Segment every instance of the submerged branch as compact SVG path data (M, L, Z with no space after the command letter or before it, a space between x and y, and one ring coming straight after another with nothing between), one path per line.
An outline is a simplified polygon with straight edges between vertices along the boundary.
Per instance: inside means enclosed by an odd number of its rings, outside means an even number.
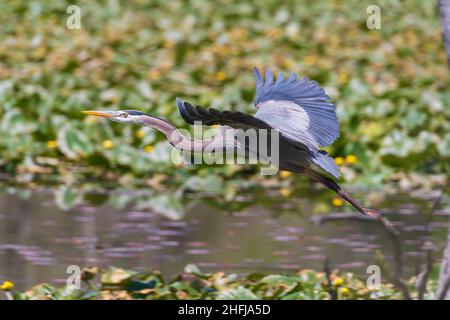
M391 222L387 218L383 216L377 217L362 215L343 213L332 213L327 215L317 215L312 217L311 220L318 225L322 225L324 223L343 220L348 221L353 221L370 222L379 223L383 226L386 231L395 236L398 236L398 232Z

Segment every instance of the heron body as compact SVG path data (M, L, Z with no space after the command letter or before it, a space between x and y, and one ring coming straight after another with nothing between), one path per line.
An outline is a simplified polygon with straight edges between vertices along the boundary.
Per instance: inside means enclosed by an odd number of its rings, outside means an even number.
M225 151L234 148L249 149L244 140L238 138L237 132L249 130L266 131L275 130L279 135L279 169L305 175L333 190L363 214L378 218L385 219L381 212L365 208L338 185L337 181L340 176L339 168L331 157L320 148L331 144L339 137L339 123L336 114L336 108L324 91L316 82L304 77L299 79L294 73L286 79L281 73L275 79L272 72L266 70L264 79L255 67L254 74L256 81L256 95L254 103L256 111L253 115L235 111L220 111L216 109L196 106L177 98L176 103L182 117L188 124L220 125L222 134L211 138L199 140L193 139L184 135L171 123L158 117L151 116L137 110L111 111L83 111L87 114L105 117L114 121L131 123L151 127L163 133L174 147L184 151L201 152L213 149L221 148ZM259 157L258 150L250 150L254 157Z

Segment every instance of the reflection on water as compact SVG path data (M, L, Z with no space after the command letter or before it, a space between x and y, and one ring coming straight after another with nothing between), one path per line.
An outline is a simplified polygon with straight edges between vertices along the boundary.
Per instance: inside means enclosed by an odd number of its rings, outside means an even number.
M258 206L248 204L261 202L252 200L253 194L242 195L235 200L232 207L219 205L221 201L213 197L183 196L179 193L141 194L124 191L111 194L103 192L90 192L81 197L71 189L61 188L56 191L44 190L34 192L15 190L5 191L0 194L0 281L7 279L15 282L21 290L41 282L63 283L67 265L92 266L116 266L141 270L158 269L168 276L181 272L187 263L196 263L206 271L256 272L291 271L306 268L322 269L325 257L329 257L333 268L338 268L363 274L369 264L374 262L375 252L379 250L389 262L392 258L393 249L388 236L377 224L360 222L338 222L317 226L311 222L311 213L299 212L299 208L308 208L307 200L278 201L274 198L267 200L274 205ZM443 203L435 210L433 220L428 224L429 200L396 195L386 198L380 206L400 230L404 246L404 275L409 276L417 273L424 259L423 246L433 244L438 256L447 231L448 208Z

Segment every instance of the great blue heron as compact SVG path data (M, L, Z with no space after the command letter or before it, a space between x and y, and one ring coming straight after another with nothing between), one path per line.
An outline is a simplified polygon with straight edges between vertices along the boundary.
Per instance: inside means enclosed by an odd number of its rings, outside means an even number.
M331 145L339 135L339 126L335 106L318 83L305 77L298 79L296 73L285 79L283 74L279 74L275 81L272 71L266 70L264 80L256 67L253 72L256 80L256 96L254 104L257 110L253 116L233 111L221 111L211 108L206 109L200 106L194 106L177 98L176 103L183 118L189 124L199 121L205 125L219 125L229 133L249 129L257 130L268 129L277 130L279 134L279 169L305 175L334 191L364 215L380 219L386 224L391 225L381 212L364 207L335 182L340 176L339 168L334 161L321 147ZM186 151L201 152L213 144L224 143L214 138L200 140L192 139L184 135L171 123L163 119L134 110L122 110L120 111L82 111L86 114L103 117L115 121L136 124L153 128L163 133L174 147ZM224 149L235 148L238 143L245 148L245 143L234 138L232 144L223 145Z

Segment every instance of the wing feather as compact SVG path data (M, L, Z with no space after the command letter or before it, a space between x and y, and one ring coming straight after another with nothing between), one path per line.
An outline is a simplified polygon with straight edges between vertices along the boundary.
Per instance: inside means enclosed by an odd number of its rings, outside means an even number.
M254 73L256 81L256 92L255 105L258 109L255 117L260 118L276 129L283 133L286 127L290 127L291 131L287 135L295 137L296 135L300 143L302 139L308 138L306 142L314 141L312 147L318 148L329 145L335 141L339 135L339 125L334 104L330 102L330 98L325 93L318 83L305 77L298 80L295 74L290 75L286 81L283 74L279 74L275 82L273 74L270 70L266 70L265 75L265 79L263 79L258 69L254 68ZM277 116L276 108L280 111L283 108L292 109L282 114L289 117ZM308 120L306 127L304 120L306 116ZM272 112L267 109L274 109Z
M311 120L311 115L318 111L314 110L308 114L305 109L296 104L289 101L276 102L273 106L268 100L265 105L259 108L254 117L240 112L230 111L222 111L212 108L207 109L200 106L196 106L177 98L176 103L184 120L189 124L193 125L196 121L200 121L203 125L222 125L231 127L237 129L275 129L279 131L281 139L288 141L300 149L309 153L311 161L336 178L340 176L339 169L332 158L317 147L318 142L313 134L309 131L303 129L308 127ZM288 82L295 82L296 76L291 76L288 80L279 82L284 85ZM328 115L321 120L325 122L327 118L330 118L326 121L333 121L333 117ZM261 77L255 75L257 83L264 83ZM271 73L267 73L265 79L271 79ZM326 133L325 129L317 129L319 133ZM297 121L290 121L293 119Z
M189 124L193 125L197 121L201 122L205 125L226 125L238 129L273 129L271 126L262 120L252 116L240 112L230 111L222 111L212 108L207 109L200 106L195 106L178 98L176 100L177 105L184 120Z

